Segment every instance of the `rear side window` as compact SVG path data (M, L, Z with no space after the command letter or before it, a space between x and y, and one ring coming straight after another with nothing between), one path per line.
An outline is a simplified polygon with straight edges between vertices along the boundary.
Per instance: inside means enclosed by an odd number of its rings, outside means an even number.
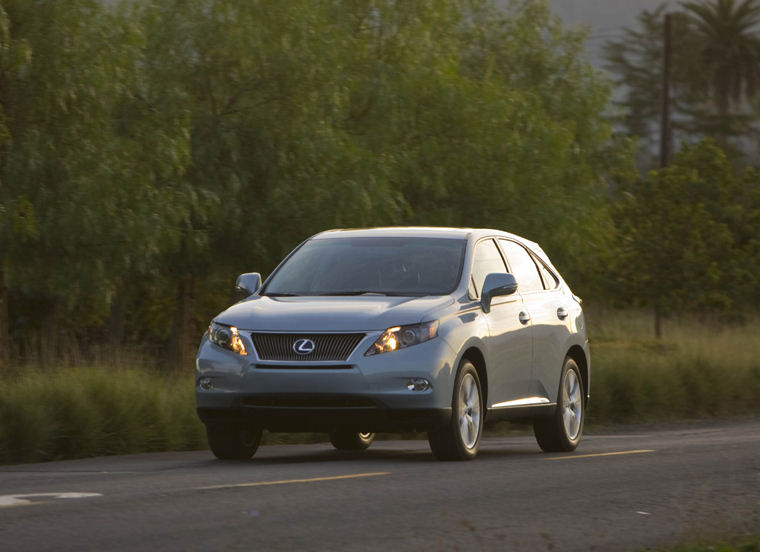
M507 240L499 240L502 247L506 255L508 263L517 281L519 292L542 291L544 288L542 280L535 262L527 250L515 242Z
M543 265L540 261L536 261L543 280L545 289L549 290L554 289L558 286L559 282L556 276Z
M479 297L481 291L486 277L490 273L506 273L506 267L499 251L494 241L490 239L478 242L475 248L472 272L472 281L474 285L475 297Z

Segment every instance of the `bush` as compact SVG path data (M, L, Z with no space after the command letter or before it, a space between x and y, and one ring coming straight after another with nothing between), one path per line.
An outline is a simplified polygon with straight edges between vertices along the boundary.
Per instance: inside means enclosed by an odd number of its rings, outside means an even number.
M0 461L8 463L166 450L185 450L205 448L205 437L202 425L195 414L193 389L191 378L164 377L146 370L128 369L111 370L101 367L87 367L45 371L30 371L12 379L0 401Z

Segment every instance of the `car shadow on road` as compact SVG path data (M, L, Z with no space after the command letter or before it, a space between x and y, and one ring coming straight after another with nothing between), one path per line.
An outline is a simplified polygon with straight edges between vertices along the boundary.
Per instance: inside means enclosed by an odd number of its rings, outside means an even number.
M312 450L304 451L300 446L299 450L287 451L288 445L278 445L270 448L279 450L265 450L271 447L262 447L256 456L250 460L240 461L224 461L224 464L235 465L267 465L317 463L360 463L368 466L379 462L384 464L388 462L412 464L434 463L443 465L454 464L450 462L438 462L428 449L419 447L404 449L395 448L391 449L377 448L354 452L340 451L328 449L316 451ZM480 450L475 462L497 459L502 460L511 458L521 459L541 456L541 452L527 447L491 447ZM207 463L218 465L218 461L212 458Z

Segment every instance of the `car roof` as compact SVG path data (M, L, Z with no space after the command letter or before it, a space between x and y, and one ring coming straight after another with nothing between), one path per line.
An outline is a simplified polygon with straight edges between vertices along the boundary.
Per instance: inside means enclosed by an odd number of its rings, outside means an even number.
M354 238L359 237L410 237L455 238L467 239L471 237L475 239L486 236L498 236L515 238L528 244L533 244L530 241L510 233L499 230L489 229L440 227L410 227L385 227L358 229L338 229L325 231L316 235L311 239L326 239L338 237Z

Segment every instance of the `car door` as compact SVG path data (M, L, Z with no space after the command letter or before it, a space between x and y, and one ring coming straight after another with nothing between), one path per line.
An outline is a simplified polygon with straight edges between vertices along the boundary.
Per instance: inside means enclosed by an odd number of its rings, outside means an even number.
M564 316L562 311L564 294L558 289L559 281L543 263L523 246L512 240L500 239L499 244L506 257L507 262L518 283L518 290L521 295L525 307L531 318L533 333L533 346L531 380L529 386L529 396L556 402L560 374L564 359L565 352L564 348L569 335L566 310Z
M503 406L511 401L525 397L529 387L532 358L532 346L531 325L529 321L525 321L525 310L520 294L496 297L492 300L490 313L481 312L488 324L489 335L484 339L487 351L488 381L488 407ZM477 243L474 250L470 294L479 296L486 276L490 273L507 273L506 266L502 256L494 240L489 238Z

